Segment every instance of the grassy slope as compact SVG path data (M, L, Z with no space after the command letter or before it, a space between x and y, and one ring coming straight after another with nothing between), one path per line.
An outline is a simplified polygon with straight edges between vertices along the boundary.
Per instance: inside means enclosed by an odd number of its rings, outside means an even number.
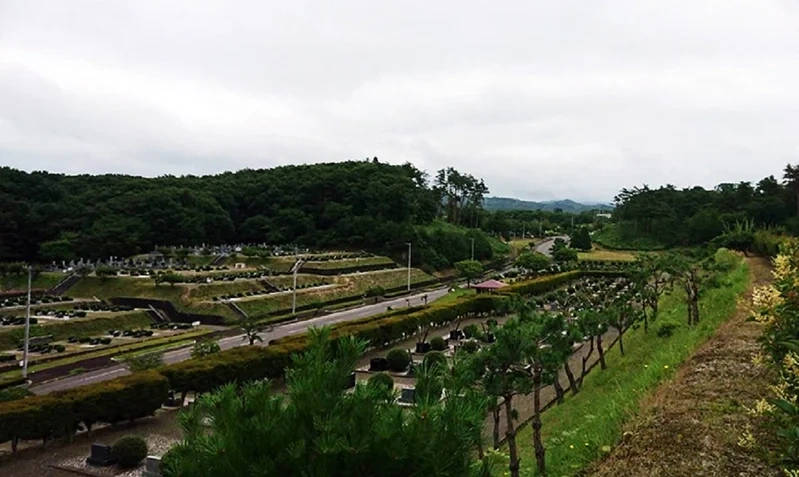
M320 290L297 290L297 306L307 305L316 302L323 302L348 297L358 297L364 294L368 288L379 286L388 289L400 286L407 282L407 270L400 269L396 270L345 275L339 276L334 280L342 286ZM292 293L285 293L277 295L269 296L260 299L251 299L237 302L238 306L242 308L248 315L256 315L290 308L292 301ZM420 270L412 269L411 280L412 284L428 281L434 278Z
M637 413L639 401L662 381L671 377L676 367L713 334L719 324L732 315L735 309L737 296L746 289L750 279L747 266L743 264L724 279L725 286L708 291L700 301L700 324L692 329L685 326L686 308L679 294L664 296L661 302L661 314L657 322L672 321L682 325L670 338L659 338L653 330L645 334L642 328L630 331L625 337L626 356L621 356L617 345L607 355L608 369L604 371L596 369L586 377L583 390L576 396L567 398L566 402L545 412L542 417L548 470L551 475L572 475L603 454L603 446L607 449L619 441L623 423ZM525 425L517 437L522 458L522 475L534 475L535 464L530 425Z
M96 297L102 299L117 297L147 298L171 301L177 308L185 312L218 315L222 316L229 320L237 319L236 315L226 305L218 303L193 301L190 298L191 285L171 285L163 284L156 287L152 279L142 278L116 277L103 278L93 277L84 277L69 290L69 296L84 298Z
M464 227L454 225L441 220L435 220L432 224L421 227L427 230L445 230L451 232L459 233L465 235L472 230ZM483 235L489 243L495 255L507 255L510 251L510 246L498 239L490 235L478 230L477 232Z
M55 273L43 272L32 280L32 288L48 289L56 285L65 278L65 275L61 273ZM17 290L27 290L27 275L9 276L0 277L0 291Z
M108 329L144 328L149 327L151 320L147 313L142 311L134 311L130 312L120 312L111 317L95 318L77 318L66 321L32 325L30 329L31 336L40 336L52 334L55 340L62 340L72 336L95 336L107 333ZM0 329L0 350L14 349L24 338L24 327L16 327L7 329ZM44 323L43 319L40 323Z
M345 269L360 266L385 265L390 265L394 264L394 261L387 257L381 256L376 256L374 257L366 257L354 259L348 259L324 261L315 261L311 260L306 262L303 266L314 269L326 270Z
M648 237L636 236L628 236L622 233L622 229L616 224L607 224L602 230L598 231L592 235L592 240L606 248L620 250L661 250L666 247L657 241Z

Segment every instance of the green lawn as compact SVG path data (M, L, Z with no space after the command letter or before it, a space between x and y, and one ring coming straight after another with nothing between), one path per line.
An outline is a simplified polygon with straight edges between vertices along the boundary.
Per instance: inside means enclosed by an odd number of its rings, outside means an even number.
M49 289L56 285L67 276L62 273L43 272L32 279L32 288L37 289ZM28 278L26 273L22 275L12 275L0 277L0 291L17 290L27 290L27 284Z
M456 301L464 297L476 295L476 290L472 289L462 288L457 288L455 291L451 292L435 301L436 304L445 304Z
M595 249L588 252L578 252L578 260L594 260L617 261L633 261L637 259L634 253L626 251L614 250L605 250Z
M672 377L675 370L694 350L711 336L719 325L735 312L736 298L747 288L750 278L746 265L742 264L722 280L723 286L706 292L700 301L700 324L692 328L686 326L686 307L679 294L665 296L661 301L659 323L667 321L681 324L672 337L661 338L652 330L645 334L642 328L631 331L624 337L626 356L621 356L617 345L607 353L608 370L595 369L586 377L583 389L577 396L567 398L566 402L547 411L542 416L548 472L554 476L573 475L601 456L620 440L623 424L636 414L640 401L661 382ZM526 424L517 435L522 465L522 475L529 476L535 475L535 465L530 426Z

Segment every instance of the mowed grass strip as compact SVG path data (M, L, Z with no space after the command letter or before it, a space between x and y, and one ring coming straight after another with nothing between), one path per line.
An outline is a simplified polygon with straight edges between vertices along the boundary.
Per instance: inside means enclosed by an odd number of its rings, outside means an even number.
M578 260L592 260L615 261L633 261L637 259L634 253L626 251L606 250L595 249L588 252L578 252Z
M564 404L551 408L542 415L548 474L555 476L573 475L600 457L620 440L623 424L637 413L640 401L661 382L671 377L677 368L699 346L712 336L719 325L735 313L736 299L747 289L750 279L748 268L744 263L721 278L721 287L707 290L700 300L700 323L690 329L686 324L687 310L682 294L678 293L664 296L661 300L659 317L646 334L642 328L628 332L624 338L626 355L622 357L616 345L606 355L608 369L603 371L596 367L586 378L581 392L575 396L569 395ZM536 475L531 426L526 423L517 436L524 476ZM671 337L663 338L657 336L658 323L672 322L681 324Z

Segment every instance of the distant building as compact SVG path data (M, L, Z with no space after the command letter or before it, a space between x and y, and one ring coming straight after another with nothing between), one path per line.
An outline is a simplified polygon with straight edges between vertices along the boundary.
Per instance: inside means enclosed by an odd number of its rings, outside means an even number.
M603 218L610 219L612 216L612 214L608 213L597 213L596 216L598 218Z

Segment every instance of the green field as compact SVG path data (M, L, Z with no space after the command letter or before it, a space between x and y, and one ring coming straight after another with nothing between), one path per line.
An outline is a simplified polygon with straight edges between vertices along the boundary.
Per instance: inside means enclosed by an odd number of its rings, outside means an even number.
M707 290L700 300L700 323L691 329L685 323L687 312L683 297L678 293L662 297L659 315L654 327L663 322L673 322L681 325L669 338L658 337L654 329L645 334L643 328L629 331L624 338L626 355L622 357L616 345L606 354L608 370L595 369L587 377L579 395L567 397L564 404L551 408L542 415L548 473L553 476L574 475L591 462L599 458L620 440L623 424L637 412L641 400L662 381L671 377L679 365L700 345L713 335L717 327L734 313L737 298L747 287L750 279L747 266L743 264L720 280L723 286ZM525 425L517 436L522 465L522 475L533 476L535 464L530 425Z
M32 288L39 289L48 289L53 287L63 280L67 276L62 273L57 273L43 272L36 276L32 281ZM0 277L0 291L18 290L20 291L27 290L27 284L28 278L26 273L22 275L9 275Z
M387 289L401 286L407 283L407 270L400 269L398 270L382 271L343 275L335 277L335 283L339 286L321 290L297 290L297 307L345 298L362 296L370 288L380 286ZM292 293L284 293L261 298L255 298L236 302L238 306L244 310L248 315L255 316L291 308L292 300ZM418 269L412 269L411 280L412 284L426 282L434 278Z
M48 322L40 320L39 324L30 326L30 336L36 336L53 335L54 340L64 340L71 336L96 336L105 335L109 329L123 329L148 328L152 320L145 311L132 311L130 312L117 312L105 317L98 317L88 316L84 318L73 318L68 321ZM8 327L0 328L0 350L8 350L15 349L24 338L24 327Z
M578 260L590 260L613 261L633 261L637 259L634 253L626 251L614 250L601 250L595 249L588 252L578 252Z

